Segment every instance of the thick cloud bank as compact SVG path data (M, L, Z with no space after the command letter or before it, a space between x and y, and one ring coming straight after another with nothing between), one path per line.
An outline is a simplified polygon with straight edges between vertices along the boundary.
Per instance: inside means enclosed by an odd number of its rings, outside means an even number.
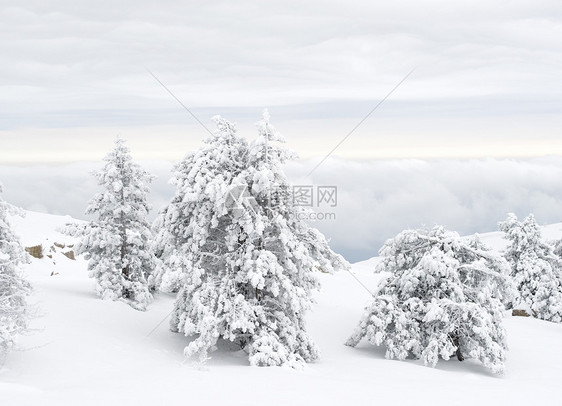
M332 161L321 166L313 175L313 182L318 185L329 184L338 186L337 221L317 221L319 228L332 238L332 246L354 261L374 255L383 242L403 229L440 224L464 234L497 230L497 222L504 219L507 212L514 212L522 217L533 211L540 223L559 222L562 218L562 157L530 160L441 160L437 161L399 160L371 162Z
M337 206L323 205L315 209L321 214L335 214L335 219L317 220L314 224L330 238L332 247L352 261L364 259L375 255L383 242L403 229L440 224L464 234L497 230L497 222L504 219L507 212L514 212L520 216L533 212L541 224L562 221L562 157L553 157L530 160L439 160L435 161L397 160L363 162L332 159L324 163L310 176L306 176L316 162L304 161L287 165L287 173L295 184L314 187L337 186ZM27 209L82 218L88 200L97 190L95 182L89 172L99 167L98 163L77 163L63 165L41 166L0 166L0 180L4 186L4 199ZM170 176L171 162L142 162L143 166L159 177L153 184L150 200L156 210L168 201L173 193L173 187L167 183Z

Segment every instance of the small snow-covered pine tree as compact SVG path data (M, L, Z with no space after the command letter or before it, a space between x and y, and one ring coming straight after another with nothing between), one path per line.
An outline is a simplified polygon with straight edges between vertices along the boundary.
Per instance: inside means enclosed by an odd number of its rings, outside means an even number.
M539 319L555 322L562 322L562 259L554 253L554 248L541 240L541 231L532 213L521 222L511 212L505 221L499 223L499 229L505 233L505 237L510 243L504 255L511 266L511 273L519 294L514 301L512 308L526 310Z
M305 315L312 302L311 293L320 286L314 271L332 272L347 265L343 259L332 252L323 236L298 218L298 208L293 206L288 198L289 184L280 166L293 154L275 144L282 137L271 127L267 113L258 125L259 135L256 141L250 144L236 135L234 125L221 118L216 117L217 131L204 148L188 155L176 170L176 195L159 220L168 244L166 266L176 275L170 279L181 283L171 322L171 329L196 338L185 348L186 357L197 356L204 362L220 338L236 343L248 352L250 364L260 366L287 365L298 366L317 358L318 350L306 332Z
M14 344L16 336L26 330L29 317L27 298L31 289L29 284L22 274L21 265L28 262L28 257L18 239L12 230L8 221L8 214L22 214L12 206L6 203L0 195L0 364L2 364L7 352ZM0 194L2 189L0 185Z
M380 251L382 261L378 267L380 272L389 272L390 276L382 280L374 299L367 307L361 322L346 345L355 346L364 338L374 345L385 345L387 358L403 360L409 356L422 359L425 365L435 366L440 357L446 360L455 355L460 361L466 357L478 359L495 373L503 372L506 348L506 334L502 323L504 306L514 293L508 274L509 266L502 257L485 248L479 240L466 241L456 233L447 231L441 227L435 227L430 232L408 230L387 241Z
M115 142L115 147L104 159L105 163L103 169L94 174L103 190L90 201L86 214L95 215L97 219L78 229L75 235L80 238L74 249L76 254L84 254L88 261L89 276L96 279L96 290L101 299L122 300L139 310L144 310L152 298L147 286L147 278L157 266L157 261L150 247L152 235L147 216L150 208L147 202L148 185L153 178L133 161L124 140L118 137Z

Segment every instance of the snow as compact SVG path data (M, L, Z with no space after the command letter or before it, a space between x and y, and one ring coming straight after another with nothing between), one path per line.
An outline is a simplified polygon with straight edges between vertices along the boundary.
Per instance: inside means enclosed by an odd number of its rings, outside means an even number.
M424 367L420 360L393 361L384 359L385 350L363 342L353 349L343 344L351 334L370 299L369 293L347 272L320 275L323 287L308 318L308 331L322 351L320 359L301 370L273 367L267 368L249 367L247 355L222 344L204 370L196 368L182 356L187 338L168 331L168 320L157 326L172 310L173 296L160 294L145 312L139 312L120 302L103 301L96 297L93 280L88 279L85 260L72 261L62 256L54 264L48 259L34 260L24 269L35 290L30 300L36 305L37 316L32 323L34 330L19 339L19 349L10 353L0 372L0 396L2 405L141 405L156 404L332 405L373 403L399 405L425 404L438 405L508 404L512 405L555 404L559 398L558 387L562 374L561 325L530 318L506 316L509 348L505 375L497 377L476 361L441 360L435 368ZM12 223L26 245L60 237L55 228L67 222L69 218L28 212L26 219L12 218ZM373 273L377 258L354 265L352 271L372 292L381 276ZM545 238L559 238L562 234L562 224L543 228ZM502 247L501 234L481 235L482 241Z
M47 215L40 213L29 211L25 211L25 217L15 216L10 216L10 222L20 238L23 245L27 247L41 244L45 242L55 242L63 244L73 243L74 239L61 233L58 229L69 222L82 222L78 220L75 220L69 216Z

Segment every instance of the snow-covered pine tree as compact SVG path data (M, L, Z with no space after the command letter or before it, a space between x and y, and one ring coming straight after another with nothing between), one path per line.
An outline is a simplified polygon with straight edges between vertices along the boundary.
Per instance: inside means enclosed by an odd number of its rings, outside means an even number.
M425 365L435 366L440 357L446 360L455 355L460 361L466 357L478 359L495 373L503 372L506 348L506 334L502 323L504 306L514 293L508 273L510 268L504 258L487 249L477 240L467 241L455 233L438 226L429 231L407 230L388 240L380 251L382 259L377 271L391 273L381 281L374 299L367 307L361 322L346 345L355 346L365 337L372 345L385 345L387 358L403 360L410 355L423 360Z
M511 266L511 273L519 294L513 302L513 308L524 310L536 317L547 321L562 322L562 259L554 253L554 247L542 241L540 228L532 214L528 215L521 223L514 214L510 213L505 221L499 223L500 230L504 232L509 245L504 255Z
M21 265L28 262L28 257L18 239L12 230L7 218L8 214L22 214L15 208L4 201L0 195L0 366L2 363L8 350L14 345L14 341L17 335L26 330L29 316L27 297L31 290L30 285L22 274ZM0 184L0 194L2 189Z
M181 284L171 322L172 330L196 337L185 349L186 357L197 356L204 362L220 338L236 343L248 352L250 364L260 366L285 365L298 366L317 358L318 350L306 332L304 317L312 302L311 293L320 286L314 271L320 269L328 273L347 266L344 260L330 250L324 237L317 231L310 228L298 218L298 208L293 206L288 198L289 184L280 166L293 154L271 142L281 141L281 136L271 127L267 113L258 125L259 133L257 140L250 145L236 135L234 125L217 117L217 131L204 148L187 156L176 172L177 195L163 213L160 225L170 232L167 265L179 271Z
M152 298L147 286L147 278L157 266L157 261L150 247L152 236L147 217L150 208L147 202L147 196L152 176L132 160L129 149L122 138L117 137L114 148L104 159L104 167L95 175L103 191L95 195L89 204L86 213L96 216L96 220L89 222L86 226L78 228L75 234L80 239L74 248L76 254L85 254L85 258L89 260L88 267L90 276L96 279L96 291L102 299L121 300L126 302L136 309L144 310Z

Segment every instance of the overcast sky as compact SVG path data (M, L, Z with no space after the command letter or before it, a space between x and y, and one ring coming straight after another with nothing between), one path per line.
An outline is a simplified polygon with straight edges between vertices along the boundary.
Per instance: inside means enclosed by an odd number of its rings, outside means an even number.
M562 3L556 0L464 1L281 1L277 2L145 1L3 0L0 7L0 136L2 140L0 163L59 162L101 158L117 133L128 139L138 158L175 160L199 144L206 133L145 70L152 70L208 127L212 116L219 113L238 123L240 129L251 138L262 109L269 106L273 122L302 157L323 156L372 109L413 67L417 69L375 114L360 127L336 153L343 158L527 156L562 153L562 52Z

